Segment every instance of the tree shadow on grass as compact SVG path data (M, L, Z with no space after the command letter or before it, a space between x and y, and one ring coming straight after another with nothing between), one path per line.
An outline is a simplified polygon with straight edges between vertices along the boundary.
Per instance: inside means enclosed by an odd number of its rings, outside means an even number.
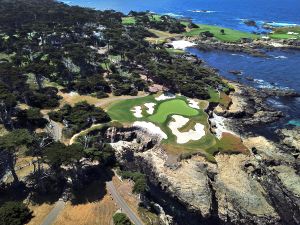
M99 201L104 198L104 197L107 193L106 187L106 183L107 181L111 181L114 174L112 170L110 169L101 168L97 167L99 168L89 168L87 171L88 176L88 180L85 182L83 184L80 188L73 188L72 193L73 197L71 201L73 205L89 203Z

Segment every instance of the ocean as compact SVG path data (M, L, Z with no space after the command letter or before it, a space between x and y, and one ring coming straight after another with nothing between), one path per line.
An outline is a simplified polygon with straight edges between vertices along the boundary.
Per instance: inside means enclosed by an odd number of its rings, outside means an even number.
M190 17L195 23L199 23L222 26L248 32L259 31L257 32L266 31L261 27L265 23L269 23L275 26L300 25L300 0L197 0L156 0L152 1L140 0L66 0L62 2L72 5L78 5L102 10L107 9L112 9L126 13L132 10L139 11L143 11L148 10L160 14L167 14L176 17ZM198 56L207 62L207 64L220 70L220 74L225 77L234 80L238 80L243 83L257 87L267 87L290 88L300 92L300 51L274 51L269 53L270 58L260 58L242 54L233 54L229 52L220 52L216 51L204 52L192 48L187 50ZM286 118L274 126L279 127L287 125L293 125L300 126L300 99L277 99L276 98L268 100L271 106L281 110L287 115ZM254 20L259 25L257 28L248 26L244 24L243 20ZM240 78L228 73L228 70L242 70L243 74ZM247 80L246 77L252 77L254 81Z
M163 14L167 14L179 17L191 17L195 22L214 25L218 25L230 28L247 31L255 30L255 28L249 27L244 24L242 20L249 19L253 20L260 24L267 22L271 23L274 25L293 25L300 24L300 18L299 14L300 10L300 0L217 0L155 0L151 1L143 0L63 0L67 4L84 6L99 9L112 9L126 13L132 10L139 11L149 10L156 13Z

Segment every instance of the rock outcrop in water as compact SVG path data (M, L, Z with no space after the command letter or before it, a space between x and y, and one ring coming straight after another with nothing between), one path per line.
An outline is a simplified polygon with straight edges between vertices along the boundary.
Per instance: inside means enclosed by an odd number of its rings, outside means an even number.
M229 119L229 123L227 124L230 128L238 133L243 133L248 132L251 128L256 126L261 125L272 123L281 119L285 115L280 111L276 110L271 107L266 103L266 99L271 96L269 93L262 90L258 90L254 88L248 87L235 83L232 84L235 86L236 91L230 95L232 102L228 109L221 108L220 106L216 107L215 112L217 115L225 117Z
M161 146L159 137L152 137L145 131L139 129L123 130L115 131L115 138L112 144L119 162L123 167L132 170L139 170L146 174L149 182L151 198L162 206L166 212L174 218L174 224L187 224L191 225L210 224L298 224L300 200L299 189L300 185L299 166L296 159L285 149L261 137L253 137L244 140L245 145L252 150L249 155L240 154L234 155L219 154L215 156L216 163L209 162L202 155L196 155L189 159L178 161L170 160L168 155Z

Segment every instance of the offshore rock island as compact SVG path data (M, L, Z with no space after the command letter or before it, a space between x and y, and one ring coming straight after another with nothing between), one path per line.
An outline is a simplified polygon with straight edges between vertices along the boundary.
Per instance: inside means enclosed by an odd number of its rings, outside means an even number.
M70 224L101 225L143 224L147 225L256 224L296 225L300 223L300 178L299 174L300 130L296 125L274 126L288 116L285 112L271 106L268 101L275 99L295 100L300 94L293 89L269 88L259 88L225 78L198 56L190 53L188 49L241 53L257 57L268 58L271 51L291 49L298 51L300 46L299 27L270 28L272 32L265 34L249 33L226 28L195 23L189 18L176 18L169 15L132 11L126 14L112 10L99 10L69 5L52 0L0 0L0 218L0 225ZM228 72L237 77L243 77L243 71L233 69ZM210 13L210 10L193 10L194 13ZM255 21L244 21L249 26L257 26ZM248 77L249 82L255 79Z

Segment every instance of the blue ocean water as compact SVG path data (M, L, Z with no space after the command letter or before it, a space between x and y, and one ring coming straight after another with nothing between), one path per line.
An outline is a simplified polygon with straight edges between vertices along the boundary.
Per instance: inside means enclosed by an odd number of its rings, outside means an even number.
M260 28L249 27L244 24L242 20L249 19L254 20L260 25L266 22L279 26L288 25L300 25L300 0L197 0L155 0L151 1L143 0L64 0L63 2L72 5L78 5L102 10L105 9L112 9L126 13L132 10L139 11L149 10L156 13L163 14L168 14L177 17L187 17L192 18L194 22L222 26L249 32L256 31L264 31ZM203 59L210 65L220 70L220 74L230 79L236 80L237 79L244 83L258 87L267 87L292 88L300 93L300 51L278 51L270 52L271 58L259 58L250 56L243 54L234 54L227 52L201 52L195 49L189 49L189 51ZM272 106L284 111L287 116L283 123L286 124L299 125L300 117L300 98L294 99L270 99L269 102ZM239 78L229 73L228 70L242 70L244 74ZM244 78L248 76L255 78L253 82Z
M155 0L151 1L143 0L64 0L63 2L73 5L79 5L99 9L113 9L127 13L132 10L139 11L149 10L161 14L168 14L181 17L191 17L195 22L222 26L247 31L252 31L256 29L247 26L241 21L244 19L249 19L254 20L261 24L264 22L273 22L279 25L296 24L300 24L300 18L299 14L300 10L300 0L217 0Z
M228 79L233 80L252 86L259 88L270 88L293 89L300 93L300 51L274 51L268 52L269 58L254 57L246 54L236 54L228 52L214 51L208 51L206 52L200 51L194 48L189 48L187 51L198 56L200 58L204 60L208 65L218 69L220 74ZM284 112L286 116L277 126L281 126L287 124L298 126L300 126L300 98L274 98L267 101L273 107ZM242 75L237 76L228 72L231 70L238 70L242 71ZM249 77L255 80L248 80Z

